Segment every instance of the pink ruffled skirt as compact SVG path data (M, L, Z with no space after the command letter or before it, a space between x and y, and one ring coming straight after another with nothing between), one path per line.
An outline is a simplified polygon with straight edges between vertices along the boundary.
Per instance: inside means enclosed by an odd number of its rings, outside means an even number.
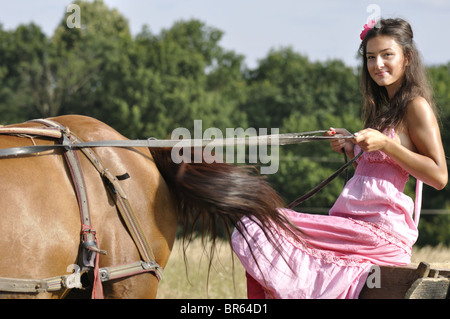
M404 265L410 262L410 247L371 223L337 216L305 214L282 208L282 212L303 232L300 238L296 239L281 230L274 231L274 240L281 249L282 253L271 244L258 225L247 218L241 220L247 229L246 241L239 232L235 231L232 237L232 247L246 270L249 278L248 298L262 298L261 289L256 288L257 284L263 289L265 298L306 298L310 299L323 298L331 299L342 298L357 298L364 285L372 265Z

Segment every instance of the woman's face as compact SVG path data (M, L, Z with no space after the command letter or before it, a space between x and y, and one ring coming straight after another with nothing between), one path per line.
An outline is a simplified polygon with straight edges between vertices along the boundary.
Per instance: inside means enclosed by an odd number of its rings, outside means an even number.
M391 99L394 94L400 88L405 71L407 63L403 50L399 44L390 36L380 35L373 38L368 41L366 49L367 67L371 78L380 86L385 86Z

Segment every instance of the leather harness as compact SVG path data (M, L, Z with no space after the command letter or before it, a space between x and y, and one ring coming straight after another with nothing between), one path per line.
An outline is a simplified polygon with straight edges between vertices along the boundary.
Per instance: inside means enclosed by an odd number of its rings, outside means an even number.
M38 119L29 122L36 122L47 126L36 128L24 128L4 127L0 128L0 134L6 134L22 136L45 136L59 139L64 147L64 156L70 171L75 188L81 217L81 267L72 274L59 276L40 280L30 279L0 278L0 291L29 293L57 291L61 289L82 288L80 277L83 272L94 269L93 298L103 297L101 283L110 280L122 278L147 272L152 272L160 281L164 270L156 261L150 246L147 241L125 193L120 184L118 178L110 173L97 156L90 148L82 148L81 152L86 156L102 177L110 192L130 234L136 245L142 260L127 264L102 268L98 268L98 254L106 254L106 251L99 249L97 245L96 232L91 222L88 198L84 177L78 155L79 149L74 149L72 145L84 142L67 128L54 121Z

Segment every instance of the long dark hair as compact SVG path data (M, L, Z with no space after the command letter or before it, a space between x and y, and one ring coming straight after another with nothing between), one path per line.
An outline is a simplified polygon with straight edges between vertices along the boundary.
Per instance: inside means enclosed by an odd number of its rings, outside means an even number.
M233 228L239 232L246 241L248 237L247 228L239 221L246 216L259 226L266 237L273 245L283 258L288 258L283 253L275 233L277 228L283 230L297 239L302 233L278 208L285 207L282 199L254 167L247 167L224 163L206 161L202 153L202 160L199 164L188 161L175 164L171 157L171 149L151 149L152 156L161 174L177 199L180 220L184 226L183 235L184 249L192 239L194 232L194 225L199 222L201 226L202 244L206 244L205 235L210 241L210 268L216 241L219 236L219 227L224 228L226 237L230 239ZM255 257L249 244L250 249L257 266L259 262Z
M382 131L389 127L397 128L402 123L405 115L408 102L417 97L424 97L436 113L432 95L432 90L427 77L426 72L421 60L420 54L413 39L413 32L409 23L402 19L398 18L396 19L381 19L378 24L368 31L360 46L359 52L362 56L363 64L361 82L361 90L364 98L362 118L366 128L373 128ZM405 57L408 61L401 87L390 100L386 88L378 86L369 73L367 67L366 48L369 40L380 35L390 36L402 47Z

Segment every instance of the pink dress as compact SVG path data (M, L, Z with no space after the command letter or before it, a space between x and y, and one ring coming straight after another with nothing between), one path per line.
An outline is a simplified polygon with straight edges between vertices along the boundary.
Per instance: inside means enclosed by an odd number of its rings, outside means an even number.
M402 192L410 175L381 151L363 153L358 160L358 165L354 175L347 183L328 215L317 215L300 213L287 209L280 209L306 236L295 239L278 228L276 241L282 245L284 259L267 239L258 225L246 218L242 219L248 230L247 243L239 232L235 231L232 236L232 248L246 269L248 280L248 298L357 298L364 285L372 265L405 265L410 263L411 249L418 236L417 225L419 217L421 188L422 183L418 181L416 191L416 212L413 220L414 202ZM355 154L361 150L355 145ZM251 250L258 262L253 259ZM389 134L393 137L393 131Z

